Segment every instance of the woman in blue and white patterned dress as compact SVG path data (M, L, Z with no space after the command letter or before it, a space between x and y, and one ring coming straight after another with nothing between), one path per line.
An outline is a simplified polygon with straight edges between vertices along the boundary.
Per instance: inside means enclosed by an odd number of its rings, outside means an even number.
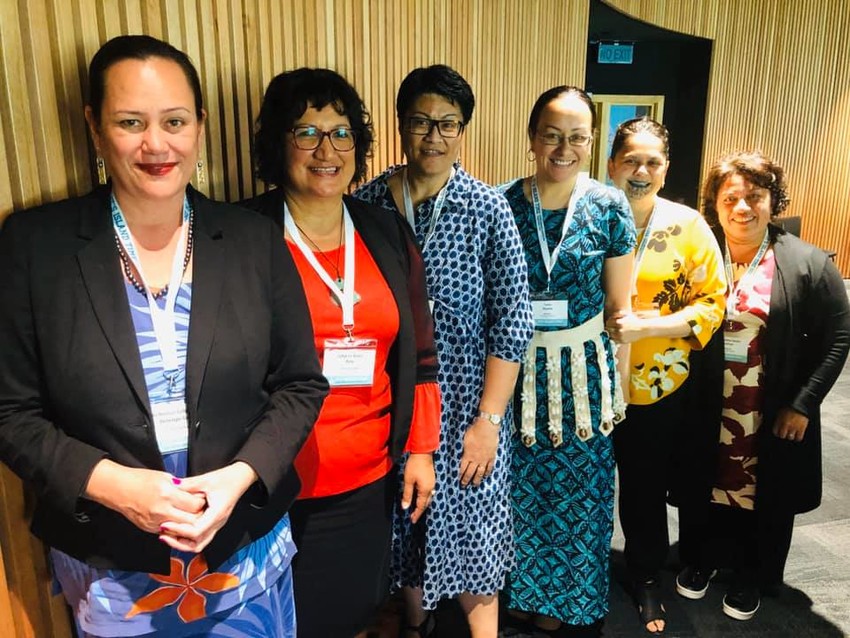
M514 438L512 487L517 548L517 568L510 574L505 592L509 623L526 630L559 635L598 636L608 610L609 554L613 525L615 463L611 436L614 424L624 417L625 406L611 342L604 330L604 318L628 311L635 231L628 204L622 193L591 180L579 172L589 158L595 125L593 104L583 90L562 85L546 91L538 98L529 118L528 135L537 170L533 176L510 182L502 187L515 216L528 262L535 330L522 373L522 404L519 430Z
M471 87L456 71L441 64L413 70L399 86L397 112L407 166L393 166L357 191L355 196L407 217L424 252L429 299L433 306L440 367L439 380L443 403L440 446L434 457L438 488L423 525L411 526L406 516L396 516L392 567L394 588L405 587L409 635L429 635L434 624L426 610L432 610L440 599L457 597L466 614L473 637L496 637L499 607L496 596L514 562L509 486L510 464L510 400L532 328L525 263L520 239L507 202L496 190L466 173L457 161L465 126L469 123L475 102Z

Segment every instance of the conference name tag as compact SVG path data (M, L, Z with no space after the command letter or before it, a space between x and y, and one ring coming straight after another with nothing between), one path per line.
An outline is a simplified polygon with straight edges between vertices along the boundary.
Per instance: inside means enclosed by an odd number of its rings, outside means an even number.
M543 299L541 300L532 300L532 307L534 323L536 327L545 327L564 328L568 326L568 300Z
M744 330L739 332L724 332L725 361L739 363L748 363L748 354L750 339L750 335Z
M331 387L344 387L369 386L373 385L377 346L377 339L328 339L324 341L323 373Z
M162 455L186 450L188 446L188 421L185 402L180 400L156 403L151 406L157 443Z

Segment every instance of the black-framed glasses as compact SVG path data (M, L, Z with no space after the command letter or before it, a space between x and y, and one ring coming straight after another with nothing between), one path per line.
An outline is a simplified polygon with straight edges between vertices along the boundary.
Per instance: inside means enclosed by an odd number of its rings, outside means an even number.
M464 127L464 122L456 120L439 120L418 116L412 116L405 119L405 129L408 133L425 136L430 134L432 130L436 127L441 136L445 138L454 138L460 135Z
M344 152L353 150L355 147L355 133L351 128L345 127L337 127L328 131L324 131L315 126L309 125L301 125L291 129L295 146L302 150L315 150L321 145L325 137L329 139L332 146L335 150Z
M570 146L577 147L582 147L588 145L593 139L592 135L576 133L568 135L552 132L545 133L537 133L537 136L540 140L542 144L549 146L558 146L562 145L564 141L568 142Z

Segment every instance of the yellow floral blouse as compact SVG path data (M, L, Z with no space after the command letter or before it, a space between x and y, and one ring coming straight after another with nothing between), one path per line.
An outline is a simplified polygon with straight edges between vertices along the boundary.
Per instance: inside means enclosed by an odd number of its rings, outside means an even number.
M701 349L720 326L724 317L726 284L722 257L714 235L699 213L688 207L658 197L649 239L637 274L636 293L632 301L635 313L659 313L664 316L683 310L693 333L686 338L646 338L631 344L630 403L638 405L652 404L675 391L684 383L689 373L689 354L692 349Z

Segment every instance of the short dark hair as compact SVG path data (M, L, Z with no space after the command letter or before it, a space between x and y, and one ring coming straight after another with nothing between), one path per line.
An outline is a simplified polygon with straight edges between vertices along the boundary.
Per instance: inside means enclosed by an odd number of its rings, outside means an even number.
M320 110L331 104L339 115L348 117L355 138L355 172L351 184L361 182L366 176L368 159L371 155L373 132L371 117L355 88L341 75L329 69L303 67L282 73L273 78L267 87L255 126L254 149L257 177L270 185L284 186L287 178L286 155L287 136L296 121L310 107Z
M738 174L754 185L769 190L771 197L771 218L780 215L787 207L790 202L788 195L784 169L759 150L738 150L721 157L711 166L703 186L703 216L716 233L720 227L717 209L717 195L721 186L729 177Z
M446 65L438 64L425 67L416 68L406 76L399 87L396 102L397 117L400 122L417 98L425 94L436 94L459 106L463 117L464 124L468 124L472 117L475 104L475 99L471 86L458 72Z
M168 43L146 35L123 35L112 38L102 45L92 58L89 67L89 94L88 105L92 110L95 122L99 124L106 88L106 75L109 68L122 61L130 59L143 61L155 57L173 61L181 67L192 90L194 97L196 116L200 121L203 117L203 100L198 72L186 54Z
M533 138L537 131L537 126L543 110L548 104L561 96L565 94L574 95L586 104L591 114L591 128L594 132L596 128L596 110L592 100L589 94L580 88L568 85L563 85L551 88L541 94L537 99L530 113L527 132L529 139Z
M617 128L612 144L610 154L610 159L614 159L625 144L629 137L641 133L648 133L659 139L662 143L662 151L665 157L669 160L669 131L664 125L646 116L630 119L623 122Z

